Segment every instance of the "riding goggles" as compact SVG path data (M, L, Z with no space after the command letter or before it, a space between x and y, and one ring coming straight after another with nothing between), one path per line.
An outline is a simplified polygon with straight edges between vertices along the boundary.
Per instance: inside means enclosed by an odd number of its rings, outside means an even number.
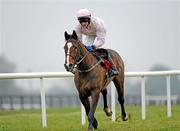
M79 23L81 23L85 22L85 23L90 21L90 19L86 18L80 18L82 19L78 19Z

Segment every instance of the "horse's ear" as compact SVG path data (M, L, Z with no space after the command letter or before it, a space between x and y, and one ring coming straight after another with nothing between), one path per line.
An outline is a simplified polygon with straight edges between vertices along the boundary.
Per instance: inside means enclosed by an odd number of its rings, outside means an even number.
M74 29L72 35L73 39L78 40L78 37Z
M65 40L69 40L70 39L70 35L65 31L64 36L65 36Z

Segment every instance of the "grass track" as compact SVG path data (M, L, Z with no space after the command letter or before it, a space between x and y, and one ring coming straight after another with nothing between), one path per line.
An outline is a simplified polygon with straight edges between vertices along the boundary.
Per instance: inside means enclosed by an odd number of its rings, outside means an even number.
M61 108L57 109L48 109L47 111L47 115L48 127L43 129L42 127L41 118L41 110L26 110L4 111L0 111L0 131L83 131L87 130L88 124L87 126L87 121L86 119L86 123L83 127L81 124L80 113L80 108ZM173 115L171 118L167 118L166 106L147 106L146 111L146 120L142 121L141 118L140 106L126 106L126 108L127 112L131 114L131 118L129 121L125 122L121 121L120 119L116 122L112 122L110 118L106 117L102 109L103 108L98 108L95 115L98 121L99 125L97 131L180 131L180 105L172 106L173 110ZM120 116L120 111L119 106L116 110L116 116Z

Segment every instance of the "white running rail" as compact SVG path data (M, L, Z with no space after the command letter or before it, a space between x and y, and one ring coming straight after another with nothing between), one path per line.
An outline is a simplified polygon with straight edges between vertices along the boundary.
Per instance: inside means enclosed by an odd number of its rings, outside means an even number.
M43 128L46 127L47 127L46 108L45 97L45 92L43 83L43 79L46 78L60 78L69 77L73 77L73 74L72 74L68 72L41 72L39 73L0 73L0 79L40 79L41 86L40 90L41 92L41 101L42 119L42 124ZM144 121L146 117L146 113L145 92L145 77L152 76L164 76L166 77L167 93L167 116L170 117L172 116L171 107L171 94L170 81L170 77L173 75L180 75L180 70L175 70L171 71L162 71L144 72L125 72L125 76L128 77L140 77L141 79L141 116ZM115 121L115 90L113 85L111 88L111 106L113 113L112 117L112 121ZM83 106L81 104L81 120L82 124L85 124L85 111Z

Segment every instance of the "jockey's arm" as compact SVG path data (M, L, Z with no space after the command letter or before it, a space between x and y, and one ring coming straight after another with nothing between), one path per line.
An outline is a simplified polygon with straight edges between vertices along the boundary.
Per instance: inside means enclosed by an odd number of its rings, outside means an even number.
M94 41L93 46L96 46L94 47L98 48L104 45L105 41L106 31L104 27L100 27L96 29L96 37Z

